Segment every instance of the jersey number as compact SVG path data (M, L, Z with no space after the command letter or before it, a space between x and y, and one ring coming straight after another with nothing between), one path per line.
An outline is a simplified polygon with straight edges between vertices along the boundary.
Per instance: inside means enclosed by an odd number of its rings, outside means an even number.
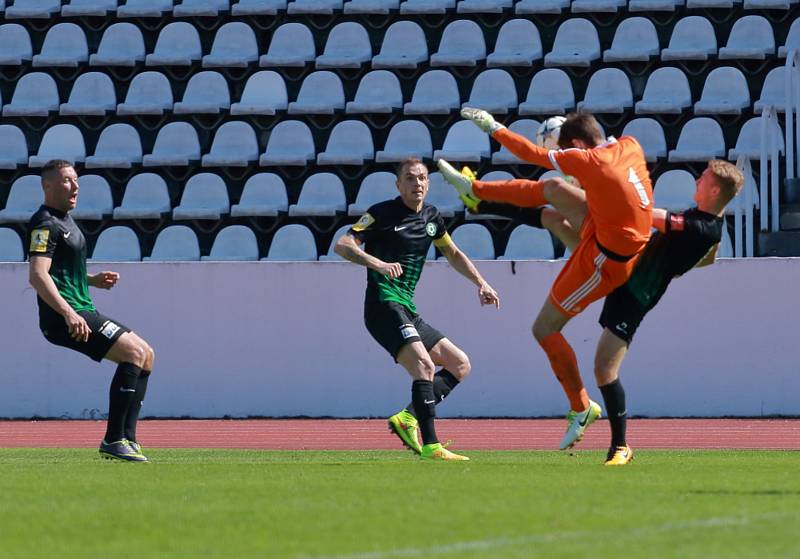
M634 169L630 167L628 180L634 187L641 201L643 208L646 208L650 203L650 201L646 190L642 184Z

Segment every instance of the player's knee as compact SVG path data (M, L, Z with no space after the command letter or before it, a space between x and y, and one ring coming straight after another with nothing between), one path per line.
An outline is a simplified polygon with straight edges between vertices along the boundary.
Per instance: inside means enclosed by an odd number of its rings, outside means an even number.
M416 368L418 375L421 379L426 380L432 381L434 377L436 368L434 362L429 358L420 358L416 364Z
M471 363L467 355L462 353L454 369L451 373L460 381L462 381L470 374L471 370Z
M155 355L153 348L149 344L145 343L144 344L146 355L144 369L151 371L153 370Z
M543 324L538 321L532 325L531 330L532 334L536 341L540 343L545 338L551 333L549 328Z
M550 200L559 192L566 183L562 179L558 178L551 178L544 181L543 188L543 192L546 199Z

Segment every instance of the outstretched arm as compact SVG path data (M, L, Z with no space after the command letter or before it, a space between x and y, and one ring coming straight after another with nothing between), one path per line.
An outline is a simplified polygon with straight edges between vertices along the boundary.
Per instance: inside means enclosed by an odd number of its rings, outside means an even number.
M500 300L498 295L494 289L488 284L471 261L453 242L449 235L445 236L433 242L446 258L452 267L460 274L468 279L479 288L479 299L481 305L493 304L498 309L500 305Z
M524 161L552 170L554 167L548 156L549 150L536 145L523 136L510 131L503 125L496 122L493 116L486 111L468 107L461 109L461 116L472 121L477 126L490 135L515 155Z
M392 278L396 278L403 274L402 266L398 263L387 263L365 252L359 245L358 241L351 234L344 234L337 242L333 250L343 258L353 263L364 266Z

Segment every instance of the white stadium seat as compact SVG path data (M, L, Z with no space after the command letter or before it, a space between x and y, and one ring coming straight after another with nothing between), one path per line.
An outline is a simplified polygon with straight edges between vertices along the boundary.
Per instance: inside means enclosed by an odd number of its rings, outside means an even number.
M384 149L376 152L376 163L399 162L409 157L416 157L422 159L432 157L432 143L428 127L420 121L414 120L406 120L395 123L390 130Z
M598 33L594 25L588 20L581 18L575 18L564 21L558 28L552 50L544 58L545 67L562 66L589 67L593 61L600 58L601 53Z
M343 183L340 178L332 173L322 172L310 176L303 184L297 204L290 204L288 214L290 216L312 216L316 217L325 216L332 217L346 211L346 201Z
M447 114L461 106L458 87L454 76L445 70L430 70L421 75L416 82L411 101L403 106L403 111L405 115L426 114Z
M77 77L73 86L68 101L60 105L59 114L63 116L72 115L88 115L103 116L116 110L117 104L116 96L113 82L109 76L100 72L86 72Z
M426 37L422 29L417 23L409 21L398 21L389 26L385 33L381 47L380 53L373 57L371 66L375 69L412 69L417 68L419 64L428 60L428 49Z
M272 130L269 137L265 153L259 157L259 166L306 166L308 162L315 159L315 148L311 131L305 123L292 120L284 120L277 124Z
M138 63L144 61L146 55L144 41L141 31L134 24L123 22L113 24L104 31L97 52L89 57L89 66L122 66L133 67Z
M239 121L228 121L219 127L215 133L210 152L202 157L201 161L202 167L248 167L258 160L259 154L259 148L254 130L248 123Z
M359 68L365 63L371 60L373 55L368 33L361 24L354 22L343 22L334 26L331 30L326 41L323 54L316 58L316 68L320 69L339 68Z
M269 70L263 70L255 73L248 78L239 102L231 104L230 115L275 115L277 111L287 110L288 104L288 95L284 79L279 73Z
M396 174L385 171L378 171L369 174L362 182L358 191L355 202L348 207L348 216L359 216L366 212L368 208L377 203L398 197L398 191L396 185Z
M42 167L49 161L55 159L62 159L76 163L83 163L86 154L83 137L80 130L76 126L69 124L58 124L49 128L45 133L36 155L29 156L29 167Z
M220 176L212 173L200 173L191 177L185 185L179 206L175 207L172 214L173 220L220 220L222 216L230 212L230 204L226 184Z
M6 201L6 205L4 209L0 210L0 223L27 223L43 203L44 199L40 176L36 175L25 175L14 180L12 184Z
M189 227L182 225L171 225L162 230L157 237L150 257L146 257L142 260L149 261L200 261L200 252L198 240L196 234Z
M486 59L486 47L482 30L475 22L468 20L459 20L449 23L443 32L438 51L430 56L430 63L431 67L444 66L476 66L478 62Z
M480 162L482 158L490 158L490 147L489 136L468 120L460 120L452 124L448 130L441 150L434 151L433 160L443 158L449 161L462 162Z
M214 71L203 71L195 74L191 77L184 93L182 101L175 103L173 110L175 114L219 114L222 110L230 108L230 96L228 82L222 74Z
M282 213L288 212L288 198L285 184L279 176L273 173L259 173L250 177L245 184L238 204L231 205L231 217L274 217Z
M402 93L399 80L395 74L387 70L374 70L364 75L360 81L353 101L346 103L345 110L346 114L389 114L403 106Z
M317 249L313 234L306 226L299 224L289 224L281 227L275 234L272 240L267 256L261 260L270 261L312 261L317 260Z
M469 98L462 106L481 108L493 114L507 114L509 110L517 108L518 102L516 88L514 81L510 74L503 69L486 69L476 77L473 83Z
M300 23L291 22L282 24L272 35L270 44L267 53L259 58L259 66L264 67L303 67L309 62L314 60L316 56L316 51L312 34L308 27Z
M117 106L117 115L163 115L165 110L173 109L173 96L171 86L167 77L159 72L153 71L147 71L136 75L131 82L124 102Z
M241 225L229 225L219 231L214 240L209 256L202 256L200 261L257 261L259 256L258 246L256 237L253 231L248 227Z
M86 157L85 164L87 168L130 168L134 164L142 163L143 154L141 142L139 135L135 128L128 124L118 123L110 125L103 129L97 143L94 155Z
M170 199L164 179L153 173L140 173L129 180L126 186L120 206L114 209L113 216L114 220L133 219L158 219L171 211Z
M522 66L529 67L543 58L543 49L539 32L534 23L526 19L513 19L506 22L500 29L495 46L495 50L487 56L486 63L488 67Z
M552 240L549 233L546 229L541 229L522 224L517 226L510 234L504 255L498 256L497 260L550 260L554 259L554 249Z
M696 161L700 162L719 157L725 157L725 143L720 125L713 119L706 117L698 117L690 120L682 127L676 148L668 152L668 162L687 162Z
M196 132L190 123L182 122L170 122L160 129L156 138L152 153L143 157L143 166L147 167L156 166L187 166L193 161L199 161L201 157L199 140Z
M83 31L78 25L71 23L59 23L50 28L45 37L40 54L33 56L32 67L68 67L75 68L88 61L88 49L86 37Z
M58 111L60 102L57 88L54 78L42 72L30 72L20 77L17 83L11 102L3 108L3 116L48 116L51 111Z
M74 219L83 220L102 220L113 215L113 201L110 187L106 179L98 175L84 174L79 177L80 190L76 208L69 213Z
M352 120L338 122L331 132L325 151L317 154L317 165L354 165L361 166L365 163L374 159L374 147L370 128L363 122Z
M332 115L337 110L344 109L345 105L344 91L342 82L338 75L331 71L324 70L312 72L304 79L298 94L297 100L288 104L288 114L317 114Z
M125 261L141 261L141 249L140 244L135 232L127 226L112 226L102 231L97 239L90 261L97 261L116 262Z
M249 64L257 61L259 56L257 43L255 34L250 26L241 22L230 22L225 24L216 32L210 53L202 57L202 64L203 68L224 67L246 68Z

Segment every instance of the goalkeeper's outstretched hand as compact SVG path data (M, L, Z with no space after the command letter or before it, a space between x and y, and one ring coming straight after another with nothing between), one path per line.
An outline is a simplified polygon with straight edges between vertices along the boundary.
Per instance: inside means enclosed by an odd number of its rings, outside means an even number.
M505 128L505 126L495 121L492 115L483 110L469 107L461 109L460 113L463 118L471 120L475 124L482 130L490 135L500 129Z

